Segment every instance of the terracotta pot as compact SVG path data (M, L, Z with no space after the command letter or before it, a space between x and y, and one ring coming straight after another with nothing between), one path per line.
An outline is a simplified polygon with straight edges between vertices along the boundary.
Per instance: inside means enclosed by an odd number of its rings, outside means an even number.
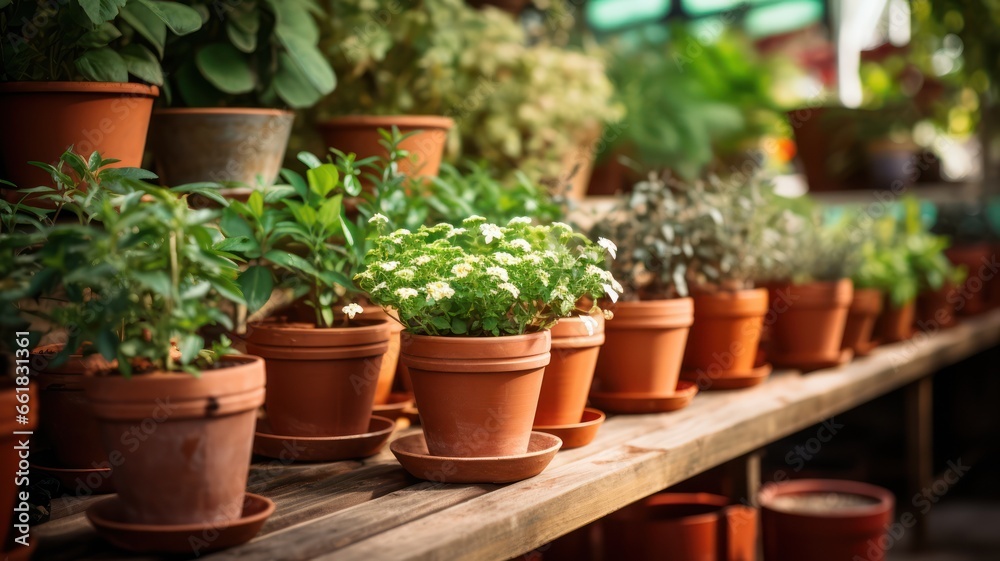
M762 288L732 292L702 293L693 296L694 317L684 354L683 369L704 372L713 378L725 378L747 374L753 370L765 316L768 310L768 291Z
M258 176L262 186L271 186L280 172L295 113L286 110L247 108L173 108L154 110L151 123L150 142L161 184L173 186L198 182L238 182L252 188L258 186Z
M39 436L51 446L54 456L62 468L90 469L107 466L108 457L103 445L97 420L94 416L91 405L84 393L86 374L93 371L93 366L88 366L88 362L104 362L98 354L85 358L80 355L72 355L60 366L48 368L46 355L54 355L62 350L62 345L46 345L33 350L33 358L37 361L35 375L39 390Z
M770 306L774 319L771 326L768 355L775 364L794 368L801 364L811 364L828 361L835 362L840 356L849 308L853 299L853 284L848 278L832 282L816 282L804 284L792 284L772 285L769 290Z
M19 393L13 382L13 378L0 379L0 408L8 413L0 419L0 471L3 475L3 483L0 487L0 533L3 537L3 544L10 543L12 524L24 524L26 529L29 521L18 513L18 519L14 519L14 506L22 501L16 501L20 481L16 474L21 468L18 446L20 441L25 439L25 435L15 435L13 431L32 431L37 424L37 415L29 411L27 424L16 423L15 408L22 404L18 399ZM29 385L27 393L29 406L36 401L37 391L34 385ZM26 518L29 510L26 506L23 510ZM24 468L26 471L29 460L25 460ZM36 453L32 447L30 454ZM23 372L18 372L18 376L22 376Z
M395 380L398 364L400 341L400 334L404 328L401 324L384 311L380 306L363 306L364 310L363 315L368 319L378 319L387 321L390 331L389 347L383 357L377 382L374 400L374 405L385 405L389 400Z
M4 115L4 134L0 136L0 176L21 188L29 188L51 184L51 178L42 170L27 163L33 161L55 163L66 149L73 145L74 151L86 159L96 150L104 157L121 160L109 167L141 167L153 100L159 95L158 87L132 83L82 82L0 82L0 114ZM14 203L21 198L13 189L6 189L5 198Z
M958 295L956 299L955 308L958 314L967 316L981 313L987 309L987 292L991 284L1000 278L997 272L991 270L992 247L987 243L957 246L949 247L945 252L949 260L957 266L963 266L967 269L968 275L963 285L959 287Z
M449 117L400 115L394 116L375 116L358 115L338 117L326 120L317 124L321 137L328 147L336 148L346 153L356 153L359 159L374 156L388 157L388 151L379 142L383 139L377 130L382 129L389 131L395 124L401 133L420 132L403 141L399 146L403 149L409 151L415 160L400 162L399 171L408 176L437 176L449 131L454 125L454 121Z
M853 293L852 301L850 305L841 348L850 349L857 355L867 354L874 345L873 336L875 332L875 325L883 306L883 294L880 290L872 288L856 288Z
M409 370L429 453L436 456L463 457L488 457L524 454L527 450L544 371L550 360L551 335L548 331L524 335L496 337L437 337L402 333L400 358Z
M916 308L915 325L917 329L926 332L934 332L940 329L954 326L957 322L955 315L955 300L958 294L955 286L949 283L935 291L929 290L924 291L918 296Z
M582 317L562 318L551 330L552 343L551 360L545 371L534 421L534 426L554 426L576 424L581 422L601 346L604 342L605 321L603 315L594 315L590 332Z
M242 513L258 407L264 402L264 361L257 357L238 355L224 358L221 368L204 371L199 378L181 373L154 373L131 376L89 376L85 391L97 418L125 515L130 523L160 525L222 523L238 519Z
M627 559L635 561L651 561L663 559L666 551L669 559L708 561L755 561L757 534L757 510L746 506L733 504L726 497L704 493L660 493L610 515L603 522L605 559Z
M270 425L275 434L286 436L341 436L361 434L367 432L383 357L389 347L390 331L388 320L359 320L356 327L316 328L313 324L265 322L249 326L247 337L247 351L264 358L267 365L267 386L266 409Z
M762 526L765 557L766 561L841 561L861 558L870 561L883 561L886 550L878 545L885 542L886 529L893 519L894 498L890 492L882 488L862 483L838 480L811 480L807 479L768 484L760 491L758 498L762 514ZM824 501L831 503L839 496L857 497L859 505L824 508Z
M693 321L694 306L692 298L630 302L621 301L611 308L615 317L606 326L606 340L598 359L593 386L594 391L607 392L670 395L676 390L689 329Z
M892 343L906 340L912 337L916 306L915 299L900 306L893 304L887 296L882 312L879 317L875 329L876 336L882 343Z

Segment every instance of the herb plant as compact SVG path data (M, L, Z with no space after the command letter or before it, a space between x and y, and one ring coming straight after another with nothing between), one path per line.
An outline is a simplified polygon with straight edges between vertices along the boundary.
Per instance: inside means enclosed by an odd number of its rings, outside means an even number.
M395 309L405 329L418 334L448 336L497 336L523 334L548 329L561 317L597 311L597 304L583 302L587 298L595 299L603 294L615 301L623 289L603 266L605 249L614 254L614 245L606 240L594 244L562 223L545 226L532 226L529 218L515 217L505 226L488 223L483 217L474 216L466 219L459 229L447 224L419 228L416 232L401 230L377 237L366 257L367 270L354 277L374 303ZM381 217L375 216L374 221L382 224Z

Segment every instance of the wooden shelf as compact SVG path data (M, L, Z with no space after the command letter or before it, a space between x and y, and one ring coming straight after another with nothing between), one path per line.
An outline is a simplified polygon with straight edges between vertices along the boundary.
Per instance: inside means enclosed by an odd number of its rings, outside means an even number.
M407 476L387 450L364 461L283 466L279 461L255 463L251 470L249 490L273 498L278 508L254 542L203 557L210 559L274 560L278 559L393 560L503 560L525 553L641 498L931 374L940 369L1000 343L1000 309L931 336L920 335L910 341L884 347L844 367L804 375L790 371L776 372L765 384L747 390L701 393L687 409L668 414L609 417L591 446L560 452L545 472L534 478L511 485L452 485L418 481ZM82 512L98 498L56 498L50 522L34 528L31 535L40 542L37 559L125 559L96 537ZM398 432L409 435L415 428Z

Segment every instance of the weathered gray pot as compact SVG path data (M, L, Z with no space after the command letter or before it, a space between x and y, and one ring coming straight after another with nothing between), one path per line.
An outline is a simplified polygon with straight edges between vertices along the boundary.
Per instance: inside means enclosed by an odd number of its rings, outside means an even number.
M172 186L205 181L242 183L250 187L272 185L281 168L294 117L291 111L268 109L242 108L178 108L154 110L151 123L150 142L154 154L156 170L162 184Z

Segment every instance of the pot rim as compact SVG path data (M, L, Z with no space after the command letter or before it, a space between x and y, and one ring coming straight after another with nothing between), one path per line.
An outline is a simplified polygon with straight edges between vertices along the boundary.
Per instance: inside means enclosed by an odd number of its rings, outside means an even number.
M443 129L450 130L456 125L453 118L436 115L404 115L346 115L327 118L317 123L318 128L378 127L383 128L395 125L401 128Z
M128 82L100 82L78 81L17 81L15 82L0 82L0 93L104 93L126 95L138 95L152 97L159 97L159 86Z
M363 345L387 344L391 337L389 319L378 318L361 320L364 324L344 327L316 327L314 323L270 321L255 322L248 325L248 330L244 338L248 344L264 347L296 349L311 348L325 350L341 348L345 349ZM273 339L278 339L280 344L273 344Z
M833 281L814 281L803 283L794 283L790 282L771 285L768 291L792 293L798 296L787 306L791 309L818 308L826 309L830 308L849 307L852 303L854 290L852 281L848 277ZM775 304L775 299L771 298L771 304Z
M488 373L537 370L548 365L551 357L551 333L547 330L522 335L475 337L456 337L419 335L405 331L401 333L400 359L408 368L436 372L457 372ZM504 352L503 348L511 345L525 347L516 354ZM443 348L447 351L434 352L434 348ZM476 352L486 348L488 353ZM414 353L414 348L422 352Z
M615 316L606 324L606 332L631 329L665 329L688 328L694 323L694 300L690 297L679 298L635 301L620 301L609 308Z
M880 487L866 483L846 480L822 479L803 479L778 482L773 482L766 485L758 492L758 503L761 509L785 516L803 519L822 519L826 518L843 519L876 515L889 512L894 508L895 500L891 492ZM858 495L877 500L875 504L852 507L821 513L812 513L796 512L772 508L770 504L774 499L780 496L811 494L813 493L836 493Z
M605 320L602 314L592 315L597 323L593 334L589 334L583 324L582 316L572 316L564 318L560 318L550 331L552 339L552 348L584 348L602 346L605 340Z
M734 504L726 497L710 493L658 493L650 497L643 502L643 506L647 509L645 513L645 522L656 522L679 521L701 523L719 519L725 516L726 510ZM692 506L715 507L713 511L703 513L664 518L653 517L648 509L666 506Z
M733 291L705 292L699 292L692 294L695 317L750 317L763 316L767 314L769 302L769 291L765 288L751 288Z
M850 307L851 314L877 315L883 311L885 296L881 290L876 288L855 288Z
M189 108L158 108L153 110L153 115L222 115L259 115L282 116L294 116L294 112L290 110L267 108L243 107L193 107Z

